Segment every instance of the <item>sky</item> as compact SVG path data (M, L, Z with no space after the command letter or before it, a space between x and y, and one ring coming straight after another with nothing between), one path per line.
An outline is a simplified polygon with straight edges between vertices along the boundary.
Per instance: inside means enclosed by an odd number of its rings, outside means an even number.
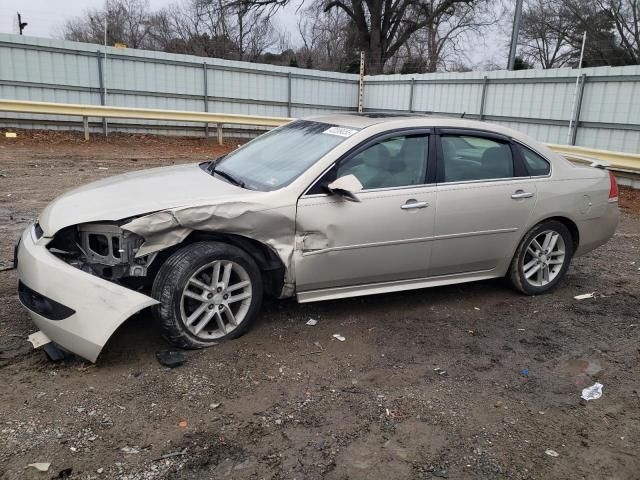
M31 36L61 38L60 29L66 19L82 14L84 10L98 8L103 5L104 0L0 0L0 33L18 33L17 20L17 12L21 12L23 22L28 22L28 26L24 29L24 34ZM467 46L469 60L475 65L479 65L491 62L499 64L506 63L504 46L498 40L499 36L497 32L490 32L477 39L470 39ZM294 47L302 45L297 26L297 7L302 0L293 0L291 5L279 10L275 19L278 25L290 33L290 41ZM179 0L149 0L151 10L157 10Z
M22 13L22 22L29 22L24 31L24 35L43 37L60 37L60 28L68 18L81 15L84 10L102 7L104 0L0 0L0 33L18 33L17 20L17 12ZM296 43L299 36L297 32L296 6L298 2L294 0L295 4L280 10L277 15L276 21L291 32L292 42ZM149 0L151 10L158 10L179 0Z

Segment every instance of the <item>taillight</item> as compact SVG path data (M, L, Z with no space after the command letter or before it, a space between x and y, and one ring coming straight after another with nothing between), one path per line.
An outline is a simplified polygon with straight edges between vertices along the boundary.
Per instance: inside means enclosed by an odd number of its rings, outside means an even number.
M619 193L616 179L612 172L609 172L610 180L610 184L609 201L617 201L618 199L618 193Z

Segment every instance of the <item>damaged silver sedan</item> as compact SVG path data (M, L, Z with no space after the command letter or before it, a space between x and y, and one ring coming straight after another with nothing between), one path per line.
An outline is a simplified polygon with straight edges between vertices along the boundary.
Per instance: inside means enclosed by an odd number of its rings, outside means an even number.
M572 257L591 251L611 238L618 222L617 189L614 177L600 169L573 165L539 143L515 131L485 123L445 118L367 114L328 116L296 121L267 133L216 162L182 165L134 172L98 181L60 196L43 211L38 222L25 231L16 250L20 299L44 338L94 362L113 332L134 313L150 306L166 338L177 347L198 348L241 335L255 322L264 295L307 302L506 277L517 290L530 295L541 294L556 286L566 272Z

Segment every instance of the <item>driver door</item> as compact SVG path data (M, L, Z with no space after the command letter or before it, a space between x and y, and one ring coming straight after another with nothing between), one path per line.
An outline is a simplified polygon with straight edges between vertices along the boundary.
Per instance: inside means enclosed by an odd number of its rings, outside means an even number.
M297 293L427 277L435 218L436 186L428 183L429 131L412 131L384 135L367 143L339 161L298 200L296 223L296 243L294 257ZM350 174L354 174L363 185L362 191L355 193L360 202L350 201L340 196L327 194L323 187L335 179Z

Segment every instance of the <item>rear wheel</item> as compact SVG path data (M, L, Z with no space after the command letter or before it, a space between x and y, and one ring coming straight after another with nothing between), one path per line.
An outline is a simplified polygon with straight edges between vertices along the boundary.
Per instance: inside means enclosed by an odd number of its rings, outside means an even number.
M161 303L154 307L154 314L160 322L163 336L173 344L182 348L203 348L222 340L236 338L246 332L254 322L261 304L263 291L260 271L251 257L242 250L234 246L216 242L200 242L186 246L169 257L159 271L152 288L152 295Z
M518 248L511 263L507 277L516 289L528 295L535 295L547 292L556 286L568 269L573 253L573 244L571 234L563 223L553 220L548 220L537 225L525 235Z

